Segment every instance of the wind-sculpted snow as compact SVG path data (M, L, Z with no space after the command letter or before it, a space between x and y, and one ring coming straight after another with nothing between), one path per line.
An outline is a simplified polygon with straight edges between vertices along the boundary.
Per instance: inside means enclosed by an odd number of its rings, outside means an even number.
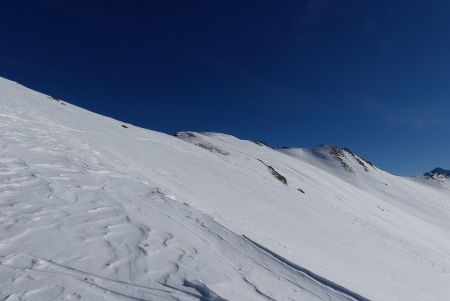
M298 149L285 154L264 145L221 134L185 132L174 137L125 124L78 108L63 100L56 100L0 78L0 300L356 300L446 300L449 295L450 265L450 194L447 187L428 179L397 177L384 172L352 153L342 160L354 171L348 173L338 159Z
M206 215L164 191L141 174L120 169L87 144L71 128L34 120L11 112L1 117L0 194L1 198L0 241L0 299L5 300L179 300L354 300L324 285L309 282L263 252L240 236L228 230Z

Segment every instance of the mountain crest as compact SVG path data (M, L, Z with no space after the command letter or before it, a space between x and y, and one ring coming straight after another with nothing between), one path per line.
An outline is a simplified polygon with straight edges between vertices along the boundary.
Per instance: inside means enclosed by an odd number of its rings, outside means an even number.
M441 168L437 167L431 171L424 174L425 177L430 178L436 179L441 178L450 178L450 170L448 170Z
M370 167L374 167L371 162L364 159L356 154L348 148L344 147L339 147L334 145L328 144L321 144L319 147L321 150L326 152L332 156L340 162L345 169L349 172L354 172L354 167L351 166L349 160L354 159L367 173Z

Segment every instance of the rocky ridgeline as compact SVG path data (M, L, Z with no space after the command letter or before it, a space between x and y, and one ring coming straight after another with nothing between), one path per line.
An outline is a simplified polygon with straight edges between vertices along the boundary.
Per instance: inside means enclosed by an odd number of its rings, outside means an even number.
M425 177L431 179L440 179L444 178L449 179L450 177L450 170L446 170L441 168L436 168L431 171L424 174Z
M353 158L358 164L362 166L365 171L368 172L369 170L369 166L373 168L374 167L372 163L362 158L354 153L354 152L347 148L341 148L334 145L321 144L320 147L322 150L326 151L330 154L341 163L344 168L349 172L353 172L354 171L352 167L347 163L347 159L349 158Z

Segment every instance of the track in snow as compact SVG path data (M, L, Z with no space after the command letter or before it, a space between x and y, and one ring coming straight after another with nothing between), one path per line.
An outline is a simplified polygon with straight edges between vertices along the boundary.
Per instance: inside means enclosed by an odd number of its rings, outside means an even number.
M243 235L244 238L259 249L288 267L292 269L307 278L314 283L320 283L321 290L325 287L332 291L334 291L343 296L349 300L364 301L368 301L370 300L341 286L333 282L318 275L313 272L290 261L286 259L274 252L270 250L246 236Z

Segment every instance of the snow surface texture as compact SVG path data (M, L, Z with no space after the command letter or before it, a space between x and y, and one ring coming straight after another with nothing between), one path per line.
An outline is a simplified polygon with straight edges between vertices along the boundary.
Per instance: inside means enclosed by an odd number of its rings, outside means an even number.
M394 176L379 169L349 150L325 145L313 150L299 148L275 150L258 142L244 141L224 134L183 132L175 137L143 129L92 113L60 100L33 91L0 77L0 300L333 300L447 300L450 295L450 180L443 176L410 178Z

